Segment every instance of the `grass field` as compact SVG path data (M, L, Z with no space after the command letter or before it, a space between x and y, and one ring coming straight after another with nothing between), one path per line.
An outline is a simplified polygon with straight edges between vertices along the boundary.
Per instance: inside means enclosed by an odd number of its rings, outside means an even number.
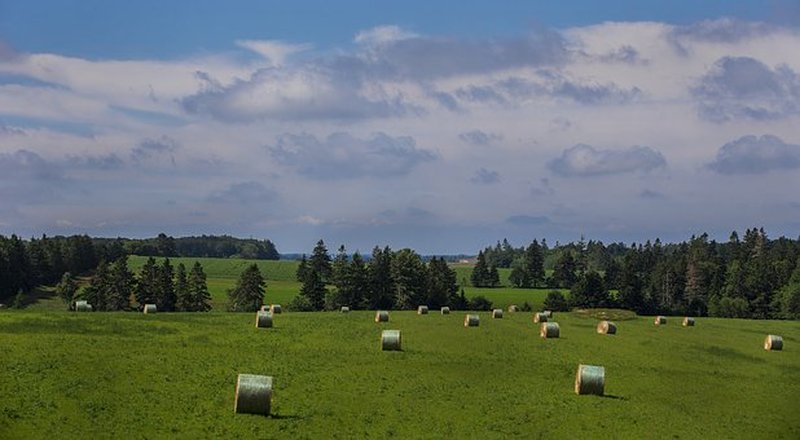
M653 326L651 318L618 321L617 336L595 334L596 319L583 314L556 314L562 338L541 340L529 313L508 314L499 321L482 312L479 328L463 328L463 313L419 315L409 312L392 312L390 323L375 324L371 312L333 313L286 313L276 316L274 329L255 329L253 315L224 313L196 314L73 313L27 310L0 312L0 372L0 439L74 438L592 438L800 438L797 397L800 392L800 322L698 319L696 328L682 328L674 317L664 327ZM234 385L238 373L274 375L273 417L233 414ZM574 375L579 362L606 367L606 397L574 395ZM387 327L403 331L403 352L380 352L379 332ZM760 344L767 333L783 334L785 349L780 352L765 352Z

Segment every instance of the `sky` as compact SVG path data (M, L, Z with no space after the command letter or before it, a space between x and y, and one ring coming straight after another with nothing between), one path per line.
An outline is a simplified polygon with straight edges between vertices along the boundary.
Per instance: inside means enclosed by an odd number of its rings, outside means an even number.
M705 232L724 242L731 231L763 226L771 237L800 235L800 1L486 1L192 1L0 1L0 234L30 236L84 233L96 236L150 237L162 232L175 236L221 234L272 240L281 253L309 252L320 237L333 249L341 245L367 253L376 245L415 249L422 254L472 253L505 237L519 247L542 237L550 243L594 239L606 242L681 241Z

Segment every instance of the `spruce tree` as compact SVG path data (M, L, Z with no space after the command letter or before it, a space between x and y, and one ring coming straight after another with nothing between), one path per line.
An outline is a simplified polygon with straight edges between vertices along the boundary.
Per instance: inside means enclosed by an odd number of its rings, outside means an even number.
M296 271L296 280L299 282L303 282L308 268L308 264L307 259L305 254L302 254L302 257Z
M143 266L139 274L138 287L135 294L136 300L140 309L146 304L150 304L155 303L159 295L159 269L154 258L150 256Z
M171 264L169 258L165 258L161 266L158 271L158 295L156 302L158 309L162 311L175 311L176 297L174 286L174 272Z
M393 256L391 249L387 246L382 249L376 246L373 250L372 257L368 267L369 285L369 291L367 297L367 307L371 309L391 309L394 305L395 284L392 277L391 264Z
M325 284L322 280L320 274L315 270L309 270L306 274L305 279L299 293L305 297L306 297L313 310L322 310L324 306L325 297L327 293L327 289Z
M132 272L128 269L127 260L127 254L116 260L110 267L109 272L109 289L107 301L107 310L124 310L129 307L131 296L134 292L136 280Z
M211 297L207 287L206 276L203 270L202 266L199 262L195 262L189 275L187 282L187 294L188 298L187 307L187 311L200 312L210 311L211 307L210 303Z
M331 258L323 241L320 239L317 243L314 249L311 257L308 262L308 270L316 272L322 282L326 283L330 281L332 269L331 266Z
M236 287L228 292L229 298L229 311L257 311L264 302L264 297L266 284L257 264L253 263L244 270L238 279Z
M104 311L108 310L108 304L109 292L111 288L110 284L109 267L105 261L101 261L97 267L94 275L88 287L84 289L83 298L90 303L95 311Z
M70 273L66 271L63 275L60 281L56 286L55 290L58 297L60 297L70 311L72 305L78 290L77 284Z
M470 279L471 284L475 287L489 287L491 283L489 269L486 260L485 255L483 251L479 251L475 265L473 268Z
M191 311L191 299L189 292L186 269L183 263L179 263L177 266L175 280L174 289L176 300L176 311Z

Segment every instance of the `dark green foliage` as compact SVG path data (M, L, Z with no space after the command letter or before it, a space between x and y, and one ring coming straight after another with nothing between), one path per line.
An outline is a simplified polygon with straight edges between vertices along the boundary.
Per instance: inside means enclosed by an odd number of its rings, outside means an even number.
M111 282L108 264L102 260L98 266L90 283L83 291L82 298L90 303L95 311L104 311L108 310L108 305L109 293L111 289Z
M257 265L253 264L243 271L237 283L236 287L228 292L229 298L229 311L245 312L244 311L250 312L257 311L264 302L264 297L266 285L265 281Z
M569 302L571 307L588 308L608 307L610 304L610 297L600 274L592 270L585 273L579 279L573 286L570 292L570 298Z
M499 285L499 275L497 272L496 266L490 266L487 262L484 254L481 250L477 257L476 263L473 269L470 279L471 284L475 287L494 287Z
M336 310L343 306L347 306L354 310L363 308L364 302L364 294L369 286L368 270L362 257L357 251L348 262L343 246L333 265L333 274L335 289L326 296L325 308L329 310Z
M78 286L71 274L67 271L62 277L60 281L56 286L55 290L58 297L62 299L68 310L71 309L78 289Z
M127 309L130 305L131 298L134 293L136 284L136 280L133 273L128 268L127 262L128 258L126 255L121 257L111 264L109 270L109 281L106 301L106 310L114 311Z
M419 255L412 250L407 248L396 252L392 258L391 267L391 275L394 283L395 289L394 299L395 307L402 309L415 309L419 305L424 305L428 298L427 291L427 270Z
M305 278L306 273L308 269L308 264L305 253L303 254L296 271L296 280L302 283Z
M325 303L325 299L328 292L326 286L317 270L309 270L306 274L305 279L300 290L300 295L305 297L312 310L323 310Z
M202 265L198 262L195 262L189 275L186 288L187 292L186 296L187 300L184 305L186 311L197 312L202 312L209 311L211 307L210 303L211 299L211 295L208 290L206 278Z
M455 271L452 270L444 259L433 257L428 264L428 297L425 303L433 309L439 308L443 306L448 306L453 307L459 304L458 288Z
M394 303L395 286L392 276L392 261L393 255L391 250L388 246L383 249L376 246L373 250L372 257L368 268L369 284L369 290L366 296L367 308L372 309L389 309L393 307Z
M492 309L493 303L485 297L480 295L474 297L469 301L468 305L468 309L470 310L483 311L487 311Z
M330 280L332 273L331 258L323 241L319 239L308 262L308 270L316 273L321 282L326 283Z
M174 238L162 233L155 238L140 240L133 240L127 239L123 240L127 252L135 255L169 257L179 256L184 257L208 257L254 259L277 260L281 258L274 244L269 240L242 239L229 236L195 236ZM103 243L107 240L97 240Z
M568 311L570 310L569 304L567 300L562 293L558 290L551 290L546 296L543 304L545 309L550 310L555 312Z
M577 264L573 255L572 251L567 250L567 251L562 252L556 262L552 276L552 285L555 287L570 289L577 281Z
M296 295L287 305L287 310L294 312L303 312L314 311L314 309L306 296L302 295Z
M171 264L169 258L164 258L162 265L158 268L157 285L157 296L155 302L159 311L167 311L165 312L175 311L175 305L177 300L175 292L174 280L174 272Z
M191 298L189 294L188 282L185 265L182 263L177 264L174 286L174 290L176 298L176 311L190 311Z
M154 258L150 257L142 267L139 276L137 289L135 295L136 300L140 309L146 304L155 303L159 295L159 269Z

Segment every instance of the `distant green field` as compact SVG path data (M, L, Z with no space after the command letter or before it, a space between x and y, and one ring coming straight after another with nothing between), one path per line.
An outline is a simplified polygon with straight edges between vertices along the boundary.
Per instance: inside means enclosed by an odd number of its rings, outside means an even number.
M482 313L478 328L463 328L463 313L418 315L411 312L392 312L390 323L374 324L371 312L333 313L285 313L275 317L275 329L255 329L253 315L226 313L193 314L77 313L9 310L0 312L0 372L0 439L145 438L524 438L735 438L800 439L797 397L800 392L800 322L698 319L696 328L680 328L677 318L669 318L667 326L654 327L650 317L618 322L617 336L597 335L594 319L566 313L554 316L561 326L561 339L542 340L528 313L509 314L497 321ZM235 380L239 372L274 376L273 417L233 414ZM606 367L606 397L578 396L573 391L574 375L579 362ZM403 331L403 352L382 352L379 348L379 332L386 327ZM761 343L767 332L783 335L785 346L782 352L764 352Z

